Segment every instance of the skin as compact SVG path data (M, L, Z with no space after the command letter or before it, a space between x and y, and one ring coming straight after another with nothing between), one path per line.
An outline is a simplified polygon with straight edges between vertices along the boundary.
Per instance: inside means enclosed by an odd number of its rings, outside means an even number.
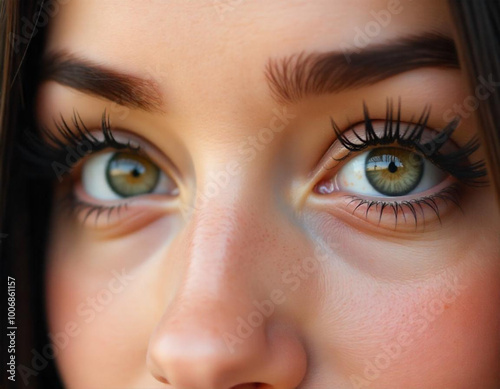
M328 117L334 117L342 131L362 119L362 100L366 101L373 119L385 119L386 98L403 98L402 120L408 122L429 103L433 105L428 127L443 128L445 112L468 97L466 76L459 70L421 69L401 74L371 86L308 98L285 107L293 119L267 144L259 143L252 159L239 148L274 118L283 105L273 100L263 72L268 59L305 51L340 50L342 42L353 42L356 26L363 28L373 17L369 11L387 9L387 1L245 1L220 10L213 1L121 1L73 0L64 4L51 20L46 51L65 50L127 73L152 79L164 101L160 112L132 109L49 81L39 86L37 118L53 132L52 117L70 117L75 107L89 127L96 128L105 108L113 125L139 137L157 165L177 180L180 196L149 195L133 201L125 211L98 219L70 216L55 207L47 270L47 310L51 335L68 340L57 347L57 366L67 388L285 389L292 388L438 388L447 389L496 388L500 386L500 218L492 188L461 187L460 208L440 202L441 224L427 208L425 225L401 222L395 229L392 211L386 212L378 225L379 213L354 212L342 195L321 196L313 190L318 181L332 176L342 163L328 171L321 165L328 147L335 139ZM453 36L454 32L445 1L401 1L402 9L373 40L379 43L406 34L432 30ZM200 195L217 173L227 172L227 163L236 162L239 168L213 197ZM453 134L453 142L462 146L478 131L474 111ZM78 179L82 163L58 184L58 195L63 196ZM482 148L471 159L485 159Z

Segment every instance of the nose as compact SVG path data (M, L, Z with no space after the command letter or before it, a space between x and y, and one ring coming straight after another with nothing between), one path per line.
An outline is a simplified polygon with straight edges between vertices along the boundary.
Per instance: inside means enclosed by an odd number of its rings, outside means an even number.
M221 208L210 206L198 211L182 234L173 244L172 250L176 256L180 255L183 269L181 281L177 285L150 339L148 350L148 366L153 376L162 383L167 383L176 389L291 389L299 386L306 373L307 356L297 329L287 320L283 301L286 297L276 288L270 287L270 278L258 264L263 258L257 252L266 253L268 248L256 246L270 243L252 241L254 235L251 230L262 228L243 207Z
M159 382L171 384L173 388L180 389L289 389L297 388L304 377L306 361L304 351L296 336L288 329L278 327L270 328L265 325L256 330L247 338L238 338L234 328L226 328L232 332L222 329L223 323L235 323L234 316L230 314L224 318L225 313L204 311L205 320L180 326L167 324L152 342L149 356L152 374ZM212 323L218 315L219 328L210 327L206 324Z

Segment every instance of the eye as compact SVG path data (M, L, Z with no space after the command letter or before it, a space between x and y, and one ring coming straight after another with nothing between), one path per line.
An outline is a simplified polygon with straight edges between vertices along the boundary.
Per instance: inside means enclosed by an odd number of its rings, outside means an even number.
M178 189L173 179L165 174L162 170L147 158L132 152L106 152L91 157L83 164L82 171L82 184L83 188L88 195L99 200L115 200L148 194L165 194L173 196L178 195Z
M337 190L349 192L367 196L382 197L388 196L395 197L420 193L430 189L441 183L449 175L417 153L400 147L378 147L365 152L353 158L340 169L332 182L323 182L318 189L321 193L327 193L328 187L335 185Z

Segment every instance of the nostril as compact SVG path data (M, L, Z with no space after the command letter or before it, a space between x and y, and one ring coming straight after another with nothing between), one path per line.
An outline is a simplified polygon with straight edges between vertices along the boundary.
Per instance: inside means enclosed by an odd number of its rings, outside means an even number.
M241 384L234 386L231 388L229 389L264 389L266 385L265 384L257 383L247 383L245 384Z
M164 384L170 385L168 384L170 384L167 379L162 376L155 374L153 374L153 377L158 381Z

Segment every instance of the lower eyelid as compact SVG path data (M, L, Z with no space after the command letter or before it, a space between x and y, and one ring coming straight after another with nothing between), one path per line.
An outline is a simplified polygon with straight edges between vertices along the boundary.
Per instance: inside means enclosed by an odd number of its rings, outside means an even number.
M441 226L443 221L452 210L457 208L461 210L460 203L461 186L454 178L450 177L438 186L423 193L423 196L402 196L401 198L369 197L346 193L336 193L332 195L315 195L309 201L310 205L319 210L328 212L334 217L338 217L349 223L353 223L361 228L372 226L375 230L386 229L401 232L409 232L424 231Z
M163 216L167 216L178 213L180 206L178 197L170 197L158 194L149 194L130 199L124 199L116 201L99 201L89 196L85 191L80 183L75 183L66 196L61 202L61 209L69 211L82 226L104 231L118 229L119 225L124 223L128 226L137 224L137 220L141 221L141 225L145 224L147 220L153 220Z
M115 238L133 233L142 229L148 225L164 217L165 213L160 209L153 209L145 207L128 207L125 205L122 207L109 208L103 207L103 209L99 210L92 206L79 206L75 204L76 206L73 212L77 222L83 227L97 233L103 238Z
M75 184L73 190L74 198L80 201L90 205L109 207L117 206L126 204L127 207L142 207L162 209L167 211L172 209L172 204L177 204L179 200L177 196L170 196L163 194L159 194L151 193L138 196L114 200L102 200L96 199L87 194L83 187L81 182Z
M338 198L344 196L354 196L369 201L374 201L397 202L412 201L420 199L431 196L447 188L460 186L456 179L451 176L449 176L438 184L431 188L422 192L416 193L416 192L403 196L393 196L393 197L381 195L380 196L368 195L339 190L336 190L330 194L316 193L315 192L315 196L323 197Z

